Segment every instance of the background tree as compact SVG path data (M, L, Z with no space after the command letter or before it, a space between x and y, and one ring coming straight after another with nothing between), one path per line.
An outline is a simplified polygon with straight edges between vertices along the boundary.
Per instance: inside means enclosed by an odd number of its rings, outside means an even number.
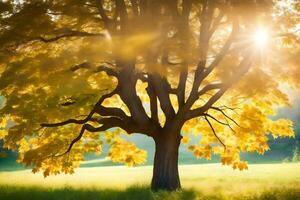
M283 1L193 0L71 0L41 1L27 0L25 1L1 1L0 6L0 42L1 46L0 63L0 90L4 100L1 111L1 134L5 148L19 151L18 161L33 167L33 173L43 169L44 175L64 173L73 173L88 152L101 152L101 144L106 141L111 147L108 155L113 161L124 163L130 166L143 163L147 154L133 144L124 140L122 134L143 134L154 139L156 147L152 183L152 188L173 190L181 187L178 172L178 149L181 142L185 144L197 158L209 159L213 153L219 155L222 163L242 170L247 168L247 162L240 160L240 152L256 152L263 154L268 148L268 135L279 136L294 136L292 122L286 119L272 120L268 117L276 114L276 107L289 105L288 98L282 86L283 82L295 86L300 86L296 77L299 72L296 60L299 59L299 39L295 27L299 21L297 14L297 2L289 1L289 5ZM189 141L191 134L202 135L199 142ZM291 9L295 12L292 18L287 16Z

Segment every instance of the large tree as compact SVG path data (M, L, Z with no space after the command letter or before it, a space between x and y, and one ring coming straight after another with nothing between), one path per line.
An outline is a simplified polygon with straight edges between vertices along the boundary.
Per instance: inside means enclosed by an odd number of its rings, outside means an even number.
M143 163L147 154L132 143L126 141L122 134L141 134L153 138L155 145L155 152L152 184L152 188L173 190L181 187L178 172L178 150L180 143L184 143L189 150L198 158L210 159L213 153L219 155L222 163L242 170L247 168L247 162L240 160L240 152L256 152L263 154L268 148L268 135L279 136L293 136L292 122L286 119L273 120L268 117L276 114L276 109L280 106L287 106L289 102L282 83L299 86L298 78L300 71L296 66L299 59L299 39L294 28L299 22L296 1L220 0L45 0L26 0L22 1L0 1L0 91L4 101L0 111L1 115L0 137L4 142L4 147L19 151L18 161L33 167L33 173L43 169L45 175L62 173L72 173L84 158L84 154L90 152L101 152L101 146L104 141L111 145L108 155L113 161L124 163L130 166ZM189 140L191 135L199 136L197 140Z

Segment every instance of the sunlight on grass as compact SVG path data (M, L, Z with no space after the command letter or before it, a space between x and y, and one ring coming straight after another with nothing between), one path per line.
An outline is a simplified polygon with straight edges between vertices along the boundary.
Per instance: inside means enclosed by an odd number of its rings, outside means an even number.
M148 166L132 168L124 167L110 167L82 168L78 169L74 175L62 175L43 178L42 174L33 175L29 170L12 172L0 172L0 192L1 190L0 199L26 199L25 197L34 195L32 199L128 199L300 199L300 163L289 163L287 164L270 164L250 165L250 169L244 172L236 171L229 167L223 167L219 164L193 165L186 165L180 166L180 172L182 183L184 189L180 192L170 193L161 192L153 194L149 189L149 184L151 179L152 167Z
M150 191L149 186L134 186L130 187L125 190L92 188L88 189L75 189L70 187L58 188L27 187L0 186L0 199L11 200L42 200L54 200L59 199L78 200L82 200L86 199L91 200L195 200L230 200L228 199L237 200L299 200L300 192L299 188L285 188L269 190L266 190L260 193L251 193L230 195L225 195L216 191L216 192L209 194L204 194L200 191L189 189L184 189L180 191L172 192L159 191L154 193Z

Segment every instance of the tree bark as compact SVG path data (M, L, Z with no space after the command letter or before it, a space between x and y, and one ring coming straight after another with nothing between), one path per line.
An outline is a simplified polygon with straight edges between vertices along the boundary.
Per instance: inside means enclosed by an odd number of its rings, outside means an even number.
M154 161L153 174L151 186L151 189L155 191L160 190L167 190L171 191L176 190L181 188L178 169L178 151L180 144L181 136L179 135L162 133L158 138L154 138L155 142L155 152Z

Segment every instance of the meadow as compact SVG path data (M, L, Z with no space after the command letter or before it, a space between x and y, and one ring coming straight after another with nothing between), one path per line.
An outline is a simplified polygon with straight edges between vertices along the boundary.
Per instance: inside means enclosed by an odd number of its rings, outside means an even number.
M154 193L149 190L149 184L151 179L152 167L148 166L130 168L121 166L107 167L81 168L77 169L76 173L72 175L64 175L52 176L45 178L40 174L32 174L30 170L15 171L7 172L0 172L0 200L13 200L58 199L72 200L83 199L93 200L136 199L142 200L153 199L201 199L205 200L214 199L226 200L255 199L267 200L271 199L278 200L300 200L300 163L284 163L282 164L262 164L250 165L248 171L241 172L219 164L183 165L180 166L180 173L183 189L180 191L170 193L161 191L161 192Z

